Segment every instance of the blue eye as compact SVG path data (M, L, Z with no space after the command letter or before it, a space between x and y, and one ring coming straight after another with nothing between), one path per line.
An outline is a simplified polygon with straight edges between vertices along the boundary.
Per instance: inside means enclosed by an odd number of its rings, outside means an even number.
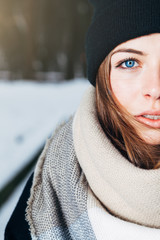
M122 61L122 59L116 66L116 68L127 69L132 69L133 67L133 69L139 66L139 61L137 59L131 58L127 58Z
M128 59L124 61L119 65L123 68L133 68L138 66L138 64L136 60L132 59Z
M128 60L124 62L124 63L127 68L130 68L134 67L135 63L135 60Z

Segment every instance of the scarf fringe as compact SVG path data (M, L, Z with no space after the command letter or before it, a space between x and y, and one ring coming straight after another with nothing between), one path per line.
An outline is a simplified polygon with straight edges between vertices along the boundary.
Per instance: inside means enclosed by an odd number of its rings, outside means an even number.
M44 163L47 153L47 152L52 141L61 128L66 124L66 122L70 121L73 117L72 116L66 121L64 121L57 126L53 133L51 137L46 140L46 143L42 152L39 158L38 159L36 167L34 172L33 183L33 184L30 191L30 196L27 202L27 207L25 211L25 218L29 225L29 230L31 234L32 240L38 240L38 238L36 236L36 230L33 223L32 212L32 205L34 201L34 195L37 189L37 187L41 181L41 175Z

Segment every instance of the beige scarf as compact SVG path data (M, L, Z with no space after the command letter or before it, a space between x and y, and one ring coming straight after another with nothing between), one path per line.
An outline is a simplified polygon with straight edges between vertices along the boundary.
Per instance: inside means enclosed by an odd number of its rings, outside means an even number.
M160 169L154 170L146 170L136 167L123 157L116 148L112 145L110 141L105 135L101 127L97 118L95 103L95 87L90 86L84 97L74 118L73 127L73 136L75 149L78 160L85 174L89 184L92 190L98 198L108 210L112 214L122 219L142 225L150 227L160 228Z

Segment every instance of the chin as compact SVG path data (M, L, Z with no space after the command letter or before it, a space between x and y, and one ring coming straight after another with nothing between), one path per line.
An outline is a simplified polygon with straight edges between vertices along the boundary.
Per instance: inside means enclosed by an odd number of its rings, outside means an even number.
M157 130L150 130L145 133L141 133L140 135L143 140L148 144L155 145L159 145L160 143L160 131L159 129Z

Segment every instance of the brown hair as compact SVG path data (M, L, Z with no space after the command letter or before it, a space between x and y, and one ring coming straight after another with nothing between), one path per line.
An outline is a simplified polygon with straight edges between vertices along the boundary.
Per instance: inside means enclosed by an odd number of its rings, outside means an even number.
M136 166L141 168L148 169L156 169L160 167L160 145L154 145L148 144L143 140L140 137L133 126L138 122L117 102L112 92L109 79L110 77L110 66L111 52L106 58L101 65L98 72L96 82L96 105L98 118L101 125L106 135L110 138L112 142L121 153L131 162Z

